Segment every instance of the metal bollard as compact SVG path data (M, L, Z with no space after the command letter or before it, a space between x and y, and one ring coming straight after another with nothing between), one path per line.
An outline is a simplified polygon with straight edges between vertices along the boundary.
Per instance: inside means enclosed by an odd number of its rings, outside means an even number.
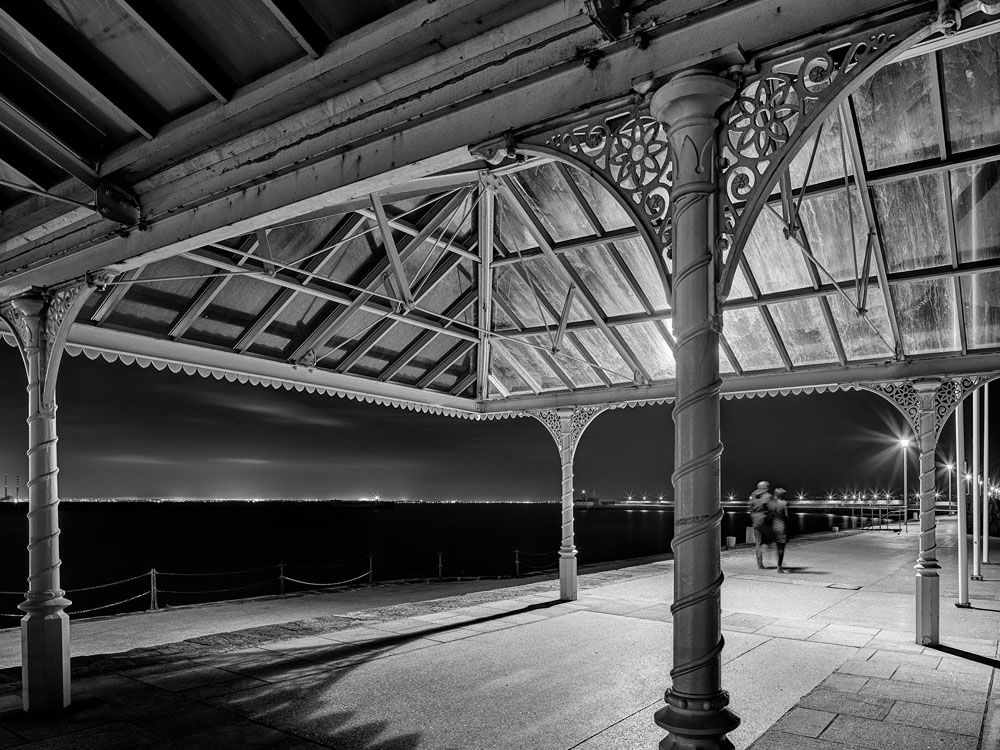
M368 580L368 584L371 585L373 584L373 561L374 555L369 553L368 560L369 558Z
M155 568L151 568L150 573L150 607L153 611L158 609L157 578L157 574Z
M438 578L439 580L443 578L443 553L439 552L438 555Z
M285 595L285 563L279 563L279 596L283 598Z
M515 577L520 577L520 571L519 552L516 548L514 551L515 563Z

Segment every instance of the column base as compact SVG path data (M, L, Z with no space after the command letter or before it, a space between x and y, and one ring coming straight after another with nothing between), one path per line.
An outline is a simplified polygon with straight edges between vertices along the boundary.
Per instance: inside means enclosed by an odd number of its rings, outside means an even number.
M577 552L574 547L570 550L560 550L559 568L560 588L560 600L565 601L576 601L578 596L577 559L576 561Z
M739 726L742 720L728 709L729 695L725 690L713 696L682 696L668 689L665 697L667 705L656 712L655 717L656 724L670 733L659 744L659 750L733 750L734 744L725 736Z
M915 604L916 620L916 644L926 646L938 644L940 639L940 579L936 568L924 568L918 565L916 577L916 591Z
M23 707L25 711L40 712L61 710L71 704L69 616L61 610L47 613L27 613L21 621L22 685Z
M984 580L982 575L973 575L969 577L971 580L980 581Z

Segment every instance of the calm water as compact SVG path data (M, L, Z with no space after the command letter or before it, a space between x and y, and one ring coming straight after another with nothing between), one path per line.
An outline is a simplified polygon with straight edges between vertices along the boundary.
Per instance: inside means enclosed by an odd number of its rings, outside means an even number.
M310 583L339 582L367 573L370 554L375 580L436 577L440 571L444 576L507 576L555 567L560 533L560 513L558 504L407 504L360 507L317 503L65 503L60 506L62 582L74 604L71 613L137 596L141 598L100 613L148 608L149 569L158 569L159 606L278 593L278 563L284 563L286 576ZM580 563L608 561L670 552L674 518L670 509L577 508L576 531ZM0 506L0 591L23 592L26 567L26 504ZM790 530L792 534L852 527L856 519L830 513L796 513L792 507ZM750 517L743 511L726 512L722 533L743 542ZM15 613L21 594L0 595L0 613ZM93 590L80 590L134 576L142 578ZM0 627L17 624L15 618L1 617ZM289 592L309 587L287 582Z

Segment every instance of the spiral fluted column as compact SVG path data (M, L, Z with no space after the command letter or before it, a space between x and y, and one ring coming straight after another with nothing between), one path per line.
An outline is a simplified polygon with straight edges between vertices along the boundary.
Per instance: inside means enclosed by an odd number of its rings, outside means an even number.
M39 296L17 298L3 307L2 314L17 339L27 373L28 417L28 554L28 589L25 600L18 606L25 614L21 621L23 704L25 710L54 710L70 705L70 689L69 620L64 610L69 604L60 585L60 574L55 402L45 385L52 351L47 337L49 301Z
M673 478L675 497L673 644L672 686L665 693L666 706L656 713L656 723L669 732L660 744L661 750L708 750L734 747L725 735L739 725L740 719L728 709L729 696L721 687L721 655L724 643L721 631L721 552L720 419L719 337L722 309L715 289L720 268L714 201L716 192L718 111L734 96L734 83L703 71L688 71L676 76L653 95L650 114L666 124L673 162L672 204L674 281L673 320L676 340L675 467Z
M936 542L935 453L937 440L934 396L939 387L937 382L918 383L914 385L920 401L920 409L916 419L917 439L919 454L920 527L918 560L916 565L915 642L922 645L936 645L939 641L939 597L940 585L939 572L940 566L936 558L937 547Z

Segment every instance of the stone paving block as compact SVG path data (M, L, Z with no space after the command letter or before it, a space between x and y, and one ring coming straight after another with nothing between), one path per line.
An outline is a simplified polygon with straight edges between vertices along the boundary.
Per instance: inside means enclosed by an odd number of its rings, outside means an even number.
M34 743L29 746L31 750L139 750L156 747L158 744L156 736L142 728L124 723L114 723L65 735Z
M820 687L845 693L857 693L868 681L867 677L836 672L832 674L821 683Z
M983 715L978 711L967 711L940 707L928 712L927 705L912 703L905 701L896 701L885 720L914 727L921 727L946 732L966 735L978 738L982 727Z
M157 750L223 750L229 748L238 748L242 750L285 750L313 748L317 750L322 750L323 746L308 742L304 742L299 738L269 727L239 719L238 723L227 726L212 728L197 734L191 735L158 747Z
M429 633L424 636L427 640L443 643L479 635L481 635L481 631L474 630L470 628L453 628L434 633Z
M848 693L822 688L818 688L801 699L799 706L836 714L844 714L869 719L881 720L887 715L892 705L892 700L879 696L864 696L854 693Z
M815 738L819 736L835 717L835 713L807 708L796 707L774 725L774 729L783 732Z
M925 669L916 667L902 666L893 675L891 679L936 686L945 689L957 688L970 691L986 693L989 689L990 681L989 676L935 669Z
M867 661L875 663L881 662L920 668L931 669L937 668L941 661L941 656L933 653L925 653L919 654L888 650L877 650Z
M802 628L784 627L775 624L771 624L758 629L755 633L762 636L800 640L806 640L818 630L818 626Z
M807 639L814 642L860 647L865 645L870 641L872 637L866 634L844 632L840 631L831 631L827 629L823 629L809 636Z
M229 681L238 678L237 674L210 666L198 665L182 670L172 671L160 674L149 674L137 677L137 680L171 692L179 692L191 688L216 683Z
M169 709L152 713L148 712L142 716L141 723L142 728L158 737L173 739L181 738L202 732L208 726L219 728L241 720L240 718L225 710L192 701L172 705Z
M386 638L386 631L368 627L358 627L343 630L339 630L325 634L321 634L321 637L328 640L344 643L350 643L370 641Z
M512 611L526 608L529 604L525 602L507 599L509 600L501 600L490 602L485 602L482 606L488 609L504 611Z
M756 614L737 612L738 613L724 614L722 620L722 630L728 629L743 632L754 632L762 627L769 625L775 622L778 618L769 616Z
M75 702L65 709L49 716L40 717L25 712L19 707L0 713L0 728L20 736L30 741L41 741L63 736L75 734L120 721L121 717L120 707L112 701L105 698L94 697ZM155 708L157 704L144 701L133 701L130 705L135 705L141 710L150 707ZM161 691L151 690L157 693L164 695Z
M230 694L259 687L268 683L250 677L240 676L232 680L196 687L183 691L182 695L193 700L205 700L209 698Z
M892 723L877 721L850 716L838 716L822 734L821 739L839 742L850 748L877 750L969 750L977 750L977 739L973 737Z
M507 616L502 619L508 623L518 625L533 623L549 619L542 615L537 614L533 612L522 612Z
M409 633L430 628L431 624L424 622L408 618L393 620L385 622L376 622L371 624L372 629L387 631L394 633Z
M673 616L670 610L670 605L661 604L628 613L628 617L664 622L673 622Z
M889 679L898 668L898 664L889 662L872 662L868 660L861 661L857 660L851 660L842 665L838 671L843 673L868 677L875 677Z
M968 658L947 655L942 657L942 660L937 669L953 672L957 672L976 675L987 681L990 676L996 667ZM999 666L1000 666L1000 661L992 660Z
M897 700L903 700L926 705L932 710L941 707L983 712L986 700L985 694L957 689L942 690L938 687L887 679L871 678L859 692L860 696L877 696Z
M21 737L5 729L0 728L0 748L8 748L23 745L25 740Z
M474 630L478 632L490 632L513 627L517 624L504 619L497 620L489 620L481 622L471 622L464 625L463 628Z
M318 649L327 648L331 647L331 641L318 635L311 635L298 638L293 638L286 640L276 641L272 641L261 644L260 648L269 651L281 653L294 653L303 654L310 651Z
M749 746L749 750L848 750L842 744L785 732L770 730Z

